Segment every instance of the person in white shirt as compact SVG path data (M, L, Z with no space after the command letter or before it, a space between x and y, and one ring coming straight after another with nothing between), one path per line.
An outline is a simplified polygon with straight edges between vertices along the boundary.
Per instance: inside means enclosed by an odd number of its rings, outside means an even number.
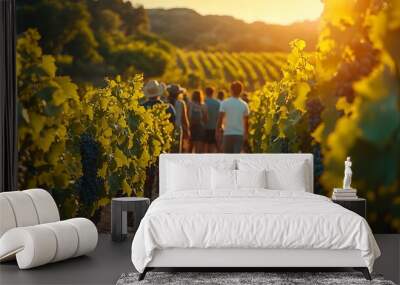
M231 84L231 92L232 96L221 103L217 127L217 140L223 135L222 143L223 153L240 153L245 142L247 142L248 134L248 124L249 108L246 102L243 101L240 97L243 91L243 83L236 81Z

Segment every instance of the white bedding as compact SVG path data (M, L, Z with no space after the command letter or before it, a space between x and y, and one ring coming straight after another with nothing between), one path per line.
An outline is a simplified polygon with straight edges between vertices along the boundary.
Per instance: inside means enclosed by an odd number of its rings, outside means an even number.
M188 191L167 193L154 201L144 217L134 238L132 246L132 261L136 269L141 273L152 258L155 249L176 248L271 248L278 249L282 248L297 249L358 249L371 273L374 261L381 254L367 222L360 216L332 202L326 197L305 192L252 189L242 190L210 192Z

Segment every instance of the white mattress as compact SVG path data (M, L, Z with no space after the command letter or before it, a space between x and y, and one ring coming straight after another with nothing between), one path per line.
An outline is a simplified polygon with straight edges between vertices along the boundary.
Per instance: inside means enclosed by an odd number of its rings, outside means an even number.
M367 267L372 271L374 261L380 254L378 246L366 221L358 215L332 202L326 197L305 192L279 191L255 189L228 192L208 193L193 191L175 192L167 193L154 201L142 221L134 238L132 246L132 260L135 267L140 273L153 260L155 250L160 250L172 248L190 248L207 249L211 248L280 249L323 249L346 250L359 250Z

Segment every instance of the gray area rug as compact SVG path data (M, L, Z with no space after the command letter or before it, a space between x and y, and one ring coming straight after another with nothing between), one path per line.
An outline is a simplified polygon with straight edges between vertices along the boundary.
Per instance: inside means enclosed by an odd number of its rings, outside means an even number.
M139 285L154 284L161 285L165 284L178 285L190 284L237 285L255 284L280 285L314 284L341 285L353 284L384 285L396 285L392 281L384 280L382 276L372 275L373 281L366 280L361 273L357 272L275 272L187 272L148 272L144 280L138 282L138 273L134 273L122 274L116 285Z

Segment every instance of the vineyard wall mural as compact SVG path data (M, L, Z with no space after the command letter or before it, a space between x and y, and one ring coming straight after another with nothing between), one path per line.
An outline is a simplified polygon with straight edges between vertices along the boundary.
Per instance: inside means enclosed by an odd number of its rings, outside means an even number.
M150 80L182 86L186 92L184 100L189 100L193 91L209 87L228 96L231 82L242 81L250 111L248 145L245 151L256 153L290 153L305 152L314 154L315 191L319 194L330 196L334 187L342 186L345 157L352 156L353 185L368 202L368 220L375 233L400 233L400 0L324 0L321 18L282 25L259 22L251 23L225 16L205 16L188 9L146 9L134 1L101 1L87 0L75 1L17 0L18 41L17 50L19 149L19 189L43 187L52 193L64 217L85 216L97 221L102 210L117 196L156 196L158 156L162 153L174 151L178 137L168 109L168 98L161 98L165 103L147 107L142 85Z

